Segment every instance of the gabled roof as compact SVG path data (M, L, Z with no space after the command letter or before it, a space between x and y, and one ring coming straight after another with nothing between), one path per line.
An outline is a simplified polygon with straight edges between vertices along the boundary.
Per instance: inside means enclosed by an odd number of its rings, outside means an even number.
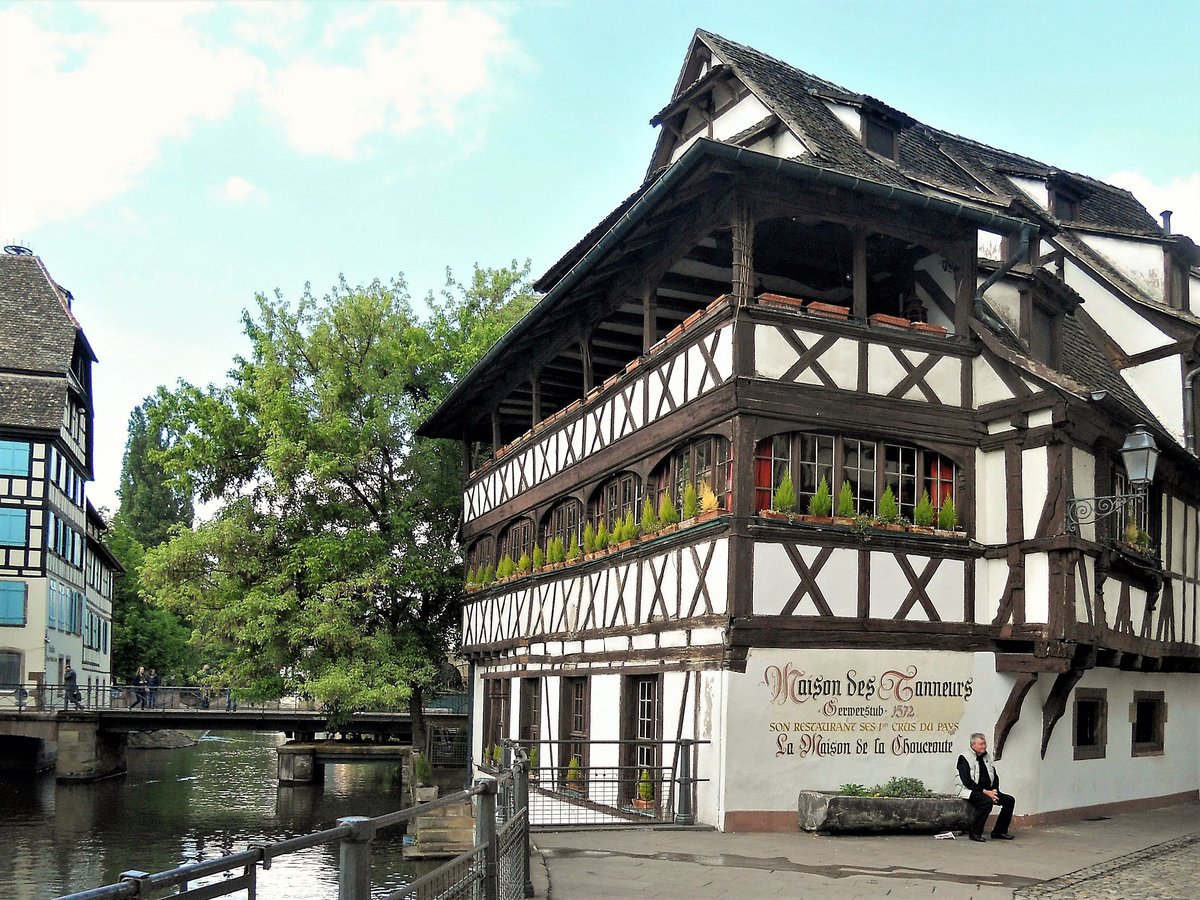
M809 150L806 161L881 182L909 185L910 180L991 195L992 200L1006 206L1010 197L1024 194L1008 179L1009 175L1067 180L1080 195L1074 222L1161 237L1162 231L1154 217L1127 190L1014 153L999 149L925 125L869 96L850 91L754 49L707 31L697 30L693 44L702 44L788 125ZM870 154L851 131L827 108L825 100L883 111L900 124L898 166Z
M65 293L52 280L37 256L13 254L0 254L0 320L5 324L0 330L0 370L9 370L66 374L70 369L77 337L83 333L68 306Z

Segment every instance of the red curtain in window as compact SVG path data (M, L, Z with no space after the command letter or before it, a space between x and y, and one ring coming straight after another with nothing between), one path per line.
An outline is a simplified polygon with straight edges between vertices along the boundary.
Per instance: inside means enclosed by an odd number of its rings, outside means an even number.
M928 478L927 482L934 508L940 508L945 499L953 495L955 472L953 463L940 456L933 456L928 463Z
M772 500L773 488L773 463L772 456L773 438L766 438L757 444L755 452L755 512L770 508Z

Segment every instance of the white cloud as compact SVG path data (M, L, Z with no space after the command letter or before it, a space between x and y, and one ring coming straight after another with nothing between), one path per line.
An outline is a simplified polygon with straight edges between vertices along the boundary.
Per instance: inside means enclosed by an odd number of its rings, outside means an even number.
M1128 190L1157 218L1162 210L1172 210L1172 232L1185 234L1200 241L1200 171L1173 178L1164 183L1157 183L1138 171L1126 170L1109 175L1105 181Z
M0 216L0 236L33 229L47 222L73 218L133 187L141 174L157 160L165 141L187 137L199 122L227 117L238 95L261 78L261 63L237 49L212 46L190 21L202 8L188 3L95 5L85 8L99 19L99 27L91 31L57 31L41 26L35 17L41 7L10 7L0 11L0 79L9 98L7 119L16 132L0 142L0 193L5 198Z
M504 18L491 7L426 3L353 8L275 3L229 4L164 3L98 3L65 8L52 4L0 8L0 82L5 85L11 127L18 130L0 143L0 238L13 239L48 223L75 218L135 187L172 141L186 139L201 123L226 120L240 102L256 102L263 117L279 126L290 146L302 152L351 160L363 154L371 137L381 134L404 138L428 127L456 131L493 89L499 66L523 58L509 36ZM59 21L68 13L74 24L67 28ZM322 18L311 29L304 17Z
M229 203L241 203L252 199L260 201L264 200L265 196L260 188L248 180L238 175L232 175L223 184L214 189L214 194L219 200Z
M400 137L433 125L452 132L469 113L468 100L487 94L492 85L494 68L503 61L521 59L501 20L481 7L450 7L444 4L416 4L409 6L382 6L334 17L325 30L322 43L336 48L367 33L355 63L333 62L309 53L270 75L263 93L263 105L283 124L289 143L302 152L352 159L361 154L366 138L381 131ZM376 13L387 15L402 28L381 27Z

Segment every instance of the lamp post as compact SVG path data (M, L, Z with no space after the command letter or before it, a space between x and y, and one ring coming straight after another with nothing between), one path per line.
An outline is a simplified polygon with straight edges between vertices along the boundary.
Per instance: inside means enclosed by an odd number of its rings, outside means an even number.
M1132 489L1131 493L1095 497L1073 498L1068 501L1066 521L1068 533L1078 533L1079 525L1099 521L1136 504L1146 498L1148 489L1154 478L1159 451L1153 437L1144 425L1137 425L1126 437L1120 451L1129 483Z

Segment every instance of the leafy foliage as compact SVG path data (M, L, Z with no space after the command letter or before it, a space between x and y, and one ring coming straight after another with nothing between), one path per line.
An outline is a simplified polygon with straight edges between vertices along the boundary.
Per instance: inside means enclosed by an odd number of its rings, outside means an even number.
M720 505L718 499L712 488L706 480L700 484L699 492L700 512L709 512L716 511Z
M582 548L585 553L591 553L596 551L596 532L591 522L588 522L585 526L583 534L583 539Z
M532 558L532 567L535 572L540 571L544 566L546 561L544 552L540 546L535 546Z
M422 692L436 687L459 620L462 577L456 535L461 506L458 449L450 442L415 437L415 428L449 387L531 303L527 288L528 265L475 270L469 285L449 281L428 322L417 320L402 279L350 287L344 279L320 300L307 289L297 303L259 295L255 310L242 316L250 353L236 358L226 383L202 389L182 382L174 391L160 389L150 424L167 437L167 448L157 456L180 488L222 504L215 517L148 553L142 571L144 590L156 603L188 615L194 623L193 640L202 652L227 652L221 668L252 697L303 691L326 703L335 721L365 707L408 706L414 720L414 743L423 740ZM496 576L488 567L480 580L487 584Z
M650 802L654 800L654 783L648 770L643 768L640 773L637 785L637 794L639 799L645 802Z
M888 782L869 787L856 783L846 783L839 788L838 793L845 796L863 796L905 798L921 798L934 796L933 792L927 789L920 779L908 777L893 777Z

